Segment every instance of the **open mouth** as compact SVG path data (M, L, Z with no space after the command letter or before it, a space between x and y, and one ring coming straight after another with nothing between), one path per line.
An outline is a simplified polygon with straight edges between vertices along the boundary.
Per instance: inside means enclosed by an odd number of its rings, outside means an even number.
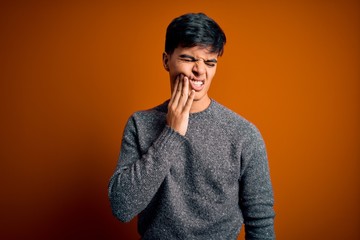
M200 80L196 80L192 79L191 81L190 79L190 84L193 90L194 89L195 91L199 91L202 90L203 87L205 82Z

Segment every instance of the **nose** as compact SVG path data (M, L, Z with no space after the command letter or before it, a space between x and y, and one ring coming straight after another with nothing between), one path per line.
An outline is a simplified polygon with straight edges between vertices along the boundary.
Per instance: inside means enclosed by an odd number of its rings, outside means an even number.
M201 59L200 59L195 62L194 63L193 69L192 70L194 74L194 75L199 76L203 75L205 73L206 69L204 61Z

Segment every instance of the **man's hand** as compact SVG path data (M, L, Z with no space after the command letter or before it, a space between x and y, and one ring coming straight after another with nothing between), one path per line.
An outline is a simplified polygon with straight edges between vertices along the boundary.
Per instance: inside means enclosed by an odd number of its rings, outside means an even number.
M167 123L172 129L176 131L181 135L185 136L188 126L189 117L190 109L194 100L195 92L196 91L192 90L189 96L189 80L187 76L181 75L177 76L175 84L171 98L169 104L168 103Z

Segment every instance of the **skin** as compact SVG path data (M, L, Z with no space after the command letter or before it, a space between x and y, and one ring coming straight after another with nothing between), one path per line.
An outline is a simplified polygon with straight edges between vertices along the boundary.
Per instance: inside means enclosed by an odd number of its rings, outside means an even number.
M211 101L208 95L208 91L211 85L212 80L216 72L218 54L210 52L207 48L199 46L195 46L190 48L177 47L172 54L163 53L163 63L164 67L169 73L171 90L172 94L168 105L167 124L181 135L185 136L188 126L189 114L205 110L210 104ZM203 83L201 86L194 84L194 81L200 81Z

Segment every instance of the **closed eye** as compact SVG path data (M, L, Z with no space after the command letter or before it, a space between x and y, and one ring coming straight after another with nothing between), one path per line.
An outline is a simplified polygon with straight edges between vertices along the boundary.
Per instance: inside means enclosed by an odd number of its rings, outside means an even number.
M205 61L205 64L210 67L214 67L216 64L216 62L209 61Z
M195 57L185 54L183 54L179 56L179 59L184 62L197 62L201 60L203 60L203 61L207 66L212 67L216 66L217 60L215 59L206 60L202 59L196 59Z
M180 58L181 61L188 62L196 62L197 60L196 59L184 58Z
M181 61L188 62L195 62L198 60L194 57L186 54L183 54L179 56Z

